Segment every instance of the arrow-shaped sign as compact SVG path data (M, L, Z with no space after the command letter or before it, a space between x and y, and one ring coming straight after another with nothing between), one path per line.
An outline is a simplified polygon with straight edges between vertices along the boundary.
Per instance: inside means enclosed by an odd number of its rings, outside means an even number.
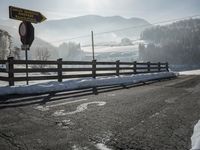
M21 8L10 6L9 7L9 18L17 20L26 21L34 23L39 23L44 21L45 19L46 21L46 17L44 16L39 12L34 11Z

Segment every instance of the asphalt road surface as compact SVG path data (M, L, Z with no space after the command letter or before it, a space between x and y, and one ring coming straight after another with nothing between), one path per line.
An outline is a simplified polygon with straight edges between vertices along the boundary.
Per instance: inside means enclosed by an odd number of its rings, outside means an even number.
M200 118L200 76L181 76L175 79L167 80L143 85L133 86L123 86L110 87L99 89L93 94L92 90L88 89L77 91L54 93L39 95L12 96L0 97L0 150L78 150L127 150L131 149L136 150L187 150L191 148L191 142L190 138L192 134L194 126Z

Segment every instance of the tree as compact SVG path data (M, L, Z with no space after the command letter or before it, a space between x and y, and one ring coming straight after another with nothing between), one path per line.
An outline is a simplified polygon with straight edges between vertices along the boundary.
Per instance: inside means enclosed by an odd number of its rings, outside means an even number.
M152 43L155 45L149 44L148 44L145 50L139 50L139 55L142 56L143 60L147 61L148 58L148 60L161 61L167 61L172 64L191 65L198 65L200 66L200 33L200 19L192 19L188 20L185 20L173 23L168 25L162 26L158 26L147 29L141 34L141 38L142 40L146 40L148 43ZM141 45L138 49L142 49Z
M67 42L69 43L64 43L59 46L59 54L61 58L62 56L63 60L81 60L84 55L84 53L81 49L81 47L79 43L78 44L73 42Z
M144 58L145 49L145 45L140 43L138 48L139 50L139 60L143 60L141 59Z
M45 61L49 59L51 55L50 54L49 50L46 48L37 48L36 51L36 58L37 60L41 60Z
M15 46L12 51L12 53L14 57L14 58L19 60L20 58L20 51L21 51L19 47Z
M0 30L0 59L3 60L7 57L5 56L8 56L8 50L10 49L11 45L11 37L8 32L4 31L5 30Z
M132 41L131 40L127 38L123 38L121 41L121 45L125 46L132 45Z
M48 49L46 48L37 48L36 51L35 56L36 60L38 60L47 61L50 57L51 55ZM39 68L45 68L46 65L39 65Z

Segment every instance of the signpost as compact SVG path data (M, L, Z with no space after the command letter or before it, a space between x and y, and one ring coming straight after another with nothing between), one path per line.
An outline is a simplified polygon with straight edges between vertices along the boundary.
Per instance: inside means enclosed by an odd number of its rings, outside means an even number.
M23 21L25 21L33 23L40 23L46 20L46 17L44 16L39 12L25 9L11 6L9 6L9 18L12 19Z
M28 56L28 50L29 50L31 45L34 40L34 28L32 24L30 23L40 23L47 19L46 18L45 16L44 16L39 12L26 9L10 6L9 7L9 18L12 19L18 20L22 21L19 27L19 31L20 39L22 43L22 50L25 50L26 64L26 70L27 86L28 84L28 62L27 64Z

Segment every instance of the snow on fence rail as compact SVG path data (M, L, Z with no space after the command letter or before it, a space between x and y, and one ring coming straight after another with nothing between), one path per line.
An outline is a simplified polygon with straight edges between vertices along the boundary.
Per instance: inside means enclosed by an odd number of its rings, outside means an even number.
M159 63L143 62L122 62L118 61L114 62L99 62L95 60L91 61L62 61L62 59L58 59L57 61L50 61L28 60L27 62L24 60L15 60L11 57L6 60L0 60L0 65L4 67L0 67L0 80L8 82L10 86L14 86L15 82L19 81L48 80L57 80L61 82L65 79L75 78L90 77L96 78L98 76L104 76L117 75L115 76L123 75L136 74L149 73L169 71L168 67L168 63L163 63L157 62ZM29 75L27 78L25 75L28 71ZM28 69L25 68L26 62L28 65Z

